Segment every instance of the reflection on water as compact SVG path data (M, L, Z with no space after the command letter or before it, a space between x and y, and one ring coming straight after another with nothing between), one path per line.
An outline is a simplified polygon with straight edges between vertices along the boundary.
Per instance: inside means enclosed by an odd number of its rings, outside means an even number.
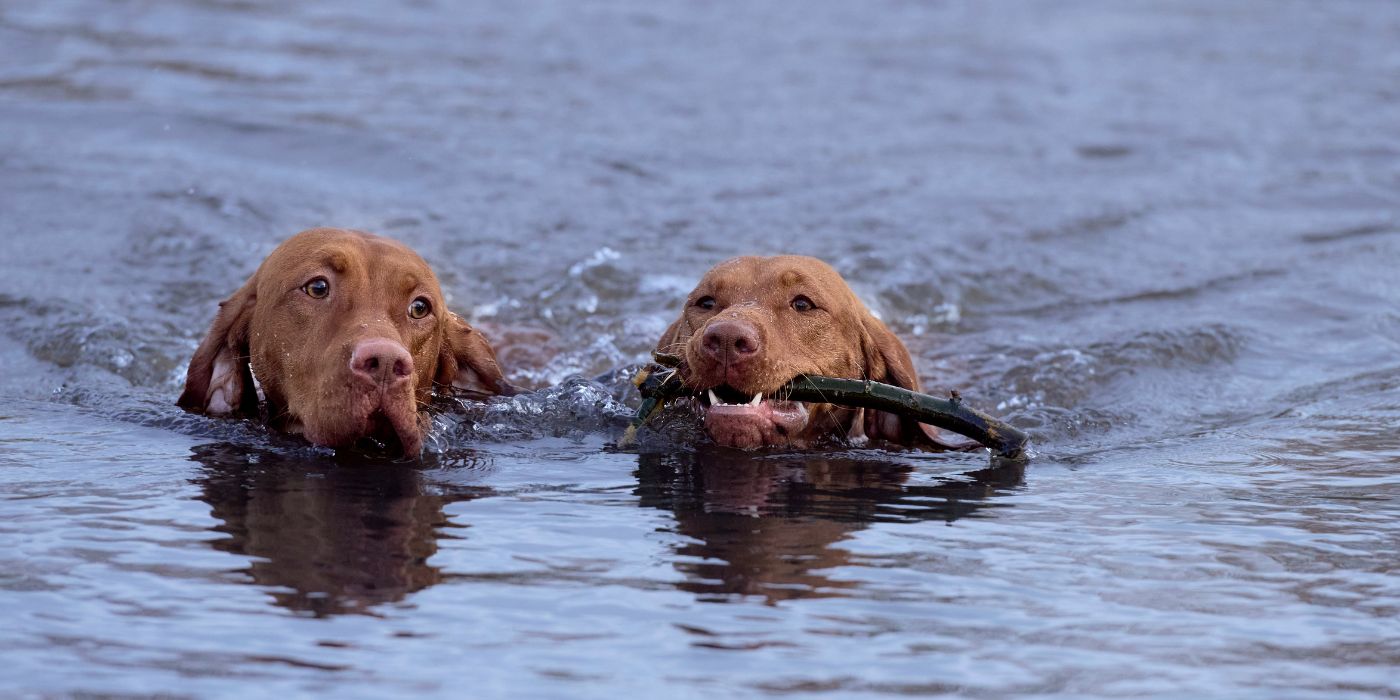
M859 583L831 575L852 562L842 542L874 523L951 522L1001 505L994 499L1023 485L1025 463L992 458L988 468L911 480L918 468L908 460L882 460L876 455L830 453L819 456L753 454L724 449L638 454L635 493L638 505L670 512L676 532L687 539L673 551L680 589L705 602L725 602L752 595L769 602L850 595ZM317 617L347 613L377 614L376 606L404 601L409 595L453 578L429 563L443 539L462 539L466 534L445 515L444 506L498 494L489 487L427 483L420 468L353 455L317 459L228 443L213 443L193 447L191 459L203 467L193 483L219 523L211 529L228 536L209 543L217 550L249 556L248 581L269 590L276 605ZM472 459L469 453L453 453L456 466Z
M442 509L446 504L478 498L489 490L469 488L450 491L425 489L420 472L409 465L377 463L357 464L355 458L311 462L225 443L195 446L191 458L205 467L195 483L220 524L213 529L230 536L211 543L215 548L256 558L246 572L253 583L270 588L276 603L293 611L319 616L370 612L375 605L400 601L410 594L441 582L441 572L427 561L437 551L439 538L456 536Z
M676 519L676 530L692 540L677 547L676 568L686 576L678 586L706 601L723 602L734 596L760 596L770 603L791 599L841 596L856 583L831 578L832 571L849 563L849 553L838 544L873 522L952 521L996 504L992 498L1023 483L1025 463L994 459L990 467L913 485L908 481L915 468L908 464L839 456L763 456L722 448L666 455L644 454L639 457L637 494L640 506L670 510Z

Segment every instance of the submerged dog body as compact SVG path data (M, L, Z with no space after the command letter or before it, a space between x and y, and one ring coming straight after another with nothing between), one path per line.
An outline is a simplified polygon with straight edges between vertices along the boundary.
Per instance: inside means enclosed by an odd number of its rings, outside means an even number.
M221 304L214 322L192 358L179 406L213 415L258 415L257 377L273 425L320 445L340 448L366 437L400 445L406 455L416 455L422 447L423 427L418 405L426 401L435 383L482 394L510 393L490 344L461 318L448 311L437 279L422 257L397 241L358 231L322 228L300 232L277 247L239 290Z
M773 399L771 394L801 374L853 379L869 379L917 391L921 389L909 353L900 340L862 304L838 272L820 260L806 256L736 257L713 267L689 295L685 309L660 339L656 350L681 357L680 373L687 386L700 394L699 402L709 436L721 445L744 448L771 446L806 447L821 438L837 434L859 444L870 438L909 443L921 441L961 449L965 444L933 427L889 413Z

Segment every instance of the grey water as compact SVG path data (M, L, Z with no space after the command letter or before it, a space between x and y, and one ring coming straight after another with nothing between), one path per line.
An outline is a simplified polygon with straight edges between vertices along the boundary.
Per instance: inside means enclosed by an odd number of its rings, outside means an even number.
M1160 3L990 1L738 3L175 0L0 2L0 695L11 697L385 697L787 697L956 696L1368 698L1400 694L1400 4L1180 0ZM435 266L457 311L501 338L510 379L538 391L513 399L441 407L422 463L398 464L314 448L249 421L204 419L174 407L185 363L217 306L283 237L318 224L367 229L407 241ZM679 416L627 451L611 446L637 399L626 383L705 269L732 254L815 254L831 263L908 344L926 384L1004 417L1034 436L1034 458L1023 468L972 455L857 449L745 454L712 448Z

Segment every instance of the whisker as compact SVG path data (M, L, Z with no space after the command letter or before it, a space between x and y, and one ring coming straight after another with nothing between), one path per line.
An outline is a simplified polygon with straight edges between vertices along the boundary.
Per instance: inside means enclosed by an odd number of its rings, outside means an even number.
M830 423L830 427L838 433L842 433L845 438L843 427L835 414L835 409L829 409L825 411L826 415L825 420ZM817 389L818 394L827 405L835 405L826 399L824 393ZM802 380L808 379L810 375L807 373L799 373L795 379Z

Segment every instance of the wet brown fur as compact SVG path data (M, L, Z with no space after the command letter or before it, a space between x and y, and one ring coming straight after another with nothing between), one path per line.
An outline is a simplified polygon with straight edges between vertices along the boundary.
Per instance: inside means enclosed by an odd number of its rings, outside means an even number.
M656 350L683 358L681 372L689 387L700 392L726 383L742 393L771 393L801 374L853 379L870 379L920 392L920 384L909 353L903 343L862 304L839 273L826 263L813 257L787 255L770 257L738 257L720 263L708 271L688 297L682 315L663 333ZM848 409L825 404L810 405L810 419L803 433L792 437L790 445L803 446L825 436L836 434L858 439L865 437L901 442L943 442L936 429L889 413ZM747 324L756 330L761 349L740 371L728 370L702 351L702 337L709 324L728 321ZM808 297L816 308L798 312L791 305L798 295ZM704 297L714 297L716 304L710 311L696 305Z
M415 453L422 436L420 405L427 400L435 383L487 394L509 393L490 343L458 316L448 311L439 283L426 261L400 242L362 232L322 227L298 233L275 249L240 289L222 303L212 325L190 362L179 406L214 415L258 415L257 378L275 427L303 434L318 445L339 446L354 442L376 428L370 415L377 410L395 427L407 451ZM392 395L377 395L352 381L348 363L355 343L382 338L401 344L413 359L413 378ZM321 300L304 292L305 284L320 276L330 282L330 294ZM406 313L410 303L421 295L431 303L431 312L420 320Z

